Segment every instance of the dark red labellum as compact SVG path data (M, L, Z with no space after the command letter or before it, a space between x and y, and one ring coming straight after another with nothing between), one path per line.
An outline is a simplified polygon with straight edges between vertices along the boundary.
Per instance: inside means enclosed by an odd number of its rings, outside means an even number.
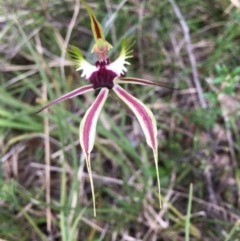
M96 63L96 67L100 68L97 71L93 72L89 79L92 84L94 89L105 87L109 89L112 89L114 84L113 81L116 76L117 78L117 74L116 73L112 71L107 69L106 66L110 64L109 60L102 62L97 61Z

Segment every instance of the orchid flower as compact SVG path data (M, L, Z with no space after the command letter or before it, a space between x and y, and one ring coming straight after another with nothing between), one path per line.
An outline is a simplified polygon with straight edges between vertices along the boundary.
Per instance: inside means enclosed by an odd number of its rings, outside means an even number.
M131 38L124 38L121 43L121 49L119 57L114 62L110 62L108 55L109 50L113 47L105 39L102 27L95 17L93 12L88 4L83 0L81 0L90 15L91 22L91 26L95 42L92 49L92 53L96 54L98 58L94 66L87 61L86 61L81 52L77 47L73 46L70 47L69 52L75 63L77 71L82 71L81 77L85 77L91 84L79 88L68 93L60 97L43 107L39 112L55 104L93 90L100 89L100 91L95 101L87 111L81 122L79 136L80 140L80 144L83 150L85 157L90 180L93 201L94 215L96 217L96 211L95 198L90 159L90 154L94 145L97 121L102 108L109 94L109 93L124 106L134 114L139 122L146 139L147 144L152 148L155 164L157 176L159 199L160 208L161 208L160 189L160 181L158 167L158 152L157 129L156 121L151 110L139 100L131 95L120 86L120 84L134 84L158 86L162 86L162 84L155 83L144 79L128 77L122 77L126 72L127 70L125 66L130 64L127 60L133 57L131 47L132 47Z

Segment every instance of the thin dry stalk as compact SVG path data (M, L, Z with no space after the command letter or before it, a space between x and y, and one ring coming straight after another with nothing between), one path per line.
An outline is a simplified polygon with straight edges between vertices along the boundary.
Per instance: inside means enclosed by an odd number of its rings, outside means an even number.
M22 65L13 65L8 64L0 66L0 71L3 72L10 72L26 70L38 70L38 66L36 64ZM56 60L52 60L46 63L49 68L58 67L61 65L61 60L59 59L54 59ZM72 66L74 62L66 60L65 59L64 66Z
M44 141L45 157L45 174L46 200L47 207L46 209L47 229L48 232L51 233L51 221L52 217L50 205L51 201L50 190L51 175L50 168L50 147L49 128L49 120L47 116L45 116L44 119L44 133L45 137ZM38 32L35 36L36 46L37 51L42 56L43 52L41 41ZM45 82L42 87L42 99L47 102L47 86ZM43 111L47 114L48 110L47 109Z
M140 68L141 73L143 73L144 67L144 62L143 51L142 40L141 42L142 38L142 29L143 15L146 2L145 0L143 2L142 0L140 4L139 2L140 9L139 7L138 22L139 22L138 27L138 39L137 37L138 41L137 40L138 47L138 53Z
M113 23L110 30L111 32L112 42L115 43L117 42L116 29L114 23ZM110 0L105 0L105 2L107 9L109 15L112 16L113 12L112 13L111 7Z
M179 8L175 2L174 0L169 0L169 1L171 4L175 14L177 17L180 23L183 30L185 40L186 44L187 51L191 66L192 70L193 78L194 83L196 87L199 100L200 104L203 109L205 109L207 108L207 104L203 96L203 92L200 81L199 80L197 68L196 60L192 50L192 47L191 40L189 32L189 28Z
M110 25L114 20L118 12L124 5L127 1L128 0L122 0L117 7L115 11L108 20L105 24L105 27L111 26Z
M18 153L14 153L14 155L12 157L12 162L13 174L16 180L18 179L18 162L19 154Z
M61 63L60 68L62 79L63 80L65 81L65 73L64 69L65 63L64 65L65 60L65 56L67 47L69 43L70 38L73 28L75 25L80 8L80 1L78 0L76 0L75 6L74 8L74 12L71 21L69 25L65 39L63 45L61 56Z
M45 149L45 165L46 185L46 202L47 206L46 210L47 224L47 228L48 232L51 232L51 211L50 204L51 200L50 193L50 181L51 177L50 170L50 149L49 130L49 120L47 116L45 117L44 118L44 129L45 139L44 143ZM45 83L43 86L43 100L46 101L47 101L47 87ZM46 108L45 112L47 115L48 110Z

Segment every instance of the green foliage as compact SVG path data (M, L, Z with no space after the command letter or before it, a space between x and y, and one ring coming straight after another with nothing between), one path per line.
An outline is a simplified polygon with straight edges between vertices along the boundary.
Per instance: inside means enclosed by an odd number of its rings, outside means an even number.
M221 109L219 108L213 107L215 108L209 108L206 113L206 110L202 109L201 108L190 112L189 115L190 120L193 124L194 123L200 127L202 127L208 129L213 128L216 122L218 117L221 113ZM206 96L204 97L209 97L207 96Z
M129 240L133 239L152 240L156 236L158 240L182 240L185 232L185 240L226 240L237 241L239 237L239 206L238 197L240 186L239 85L240 73L239 60L240 44L239 12L235 7L225 12L229 4L222 6L223 1L176 1L189 27L193 53L196 59L199 76L208 107L203 110L199 104L197 91L192 83L192 70L187 53L182 30L168 0L139 1L137 9L135 1L128 1L121 7L121 1L110 1L111 8L95 1L89 3L107 32L106 38L113 46L110 58L118 56L122 37L132 35L135 41L132 62L127 74L175 85L180 91L172 91L168 89L126 85L128 91L146 103L152 109L157 120L159 145L159 168L162 187L162 195L165 205L162 210L158 210L157 195L157 179L151 150L146 144L141 130L136 120L130 117L110 97L107 101L99 121L95 148L92 155L92 165L96 190L97 218L92 218L92 203L88 178L78 140L78 127L85 111L94 100L96 93L92 93L69 100L53 107L45 113L35 114L45 103L86 83L69 63L67 59L61 60L63 45L75 7L75 1L43 1L39 2L31 1L1 1L0 60L0 199L0 238L7 240L60 240L66 241L81 240ZM77 46L83 55L91 57L91 40L89 19L85 10L81 7L68 44ZM47 127L49 127L49 140L51 168L51 200L50 204L46 204L45 161L46 155ZM47 232L47 218L46 211L49 206L52 212L51 233ZM193 192L188 193L190 183L193 183ZM113 15L117 11L114 21L108 21Z

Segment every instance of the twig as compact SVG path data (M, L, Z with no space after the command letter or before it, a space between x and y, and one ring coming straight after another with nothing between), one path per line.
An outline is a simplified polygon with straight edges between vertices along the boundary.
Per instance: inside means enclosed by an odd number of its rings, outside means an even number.
M207 108L207 105L205 100L203 96L203 91L199 80L197 68L196 60L192 50L192 47L191 40L189 32L189 28L184 19L179 8L176 4L174 0L169 0L175 13L180 23L183 30L184 36L184 37L186 44L187 51L191 66L192 70L193 78L194 83L196 87L199 100L202 108L205 109Z
M50 192L50 182L51 177L50 166L50 147L49 128L49 119L46 115L44 118L44 132L45 138L44 142L45 154L45 176L46 196L46 206L47 204L46 212L47 226L47 230L50 234L51 232L51 221L52 217L50 205L51 201ZM39 34L36 34L35 37L36 44L36 48L40 56L41 55L43 54L42 46ZM45 101L47 101L47 87L46 83L43 83L42 88L42 99ZM43 111L47 114L48 112L47 108L46 110Z
M47 116L45 117L44 118L44 123L45 145L45 164L46 186L46 202L47 206L46 210L47 224L47 231L50 232L51 232L51 211L50 204L51 200L50 193L50 182L51 177L50 170L50 148L49 129L49 120ZM43 100L47 101L47 87L45 83L43 86ZM45 112L48 113L48 111L46 108Z
M67 31L67 32L63 45L63 47L61 55L61 67L60 67L62 79L65 80L65 75L64 66L66 50L68 45L73 28L76 22L77 18L80 8L80 1L78 0L76 0L76 2L73 15Z
M112 42L115 43L117 42L116 31L116 29L114 23L113 23L110 29L111 32ZM105 2L107 9L109 15L111 16L113 13L111 9L111 5L109 0L105 0Z
M139 10L138 23L139 21L138 26L138 38L137 42L138 46L138 52L140 68L141 73L143 73L144 67L143 49L142 42L142 29L143 15L146 2L145 0L143 0L143 2L142 0L140 4L139 2Z
M111 24L114 20L118 12L124 5L127 1L128 0L122 0L117 7L115 11L116 12L113 12L109 19L106 21L105 26L106 27L110 26Z
M7 64L9 65L4 65L0 66L0 72L20 71L23 70L38 70L38 66L37 64L23 65L13 65ZM59 67L61 64L61 59L57 59L47 62L47 64L48 68ZM66 60L65 59L64 66L72 66L74 62Z

